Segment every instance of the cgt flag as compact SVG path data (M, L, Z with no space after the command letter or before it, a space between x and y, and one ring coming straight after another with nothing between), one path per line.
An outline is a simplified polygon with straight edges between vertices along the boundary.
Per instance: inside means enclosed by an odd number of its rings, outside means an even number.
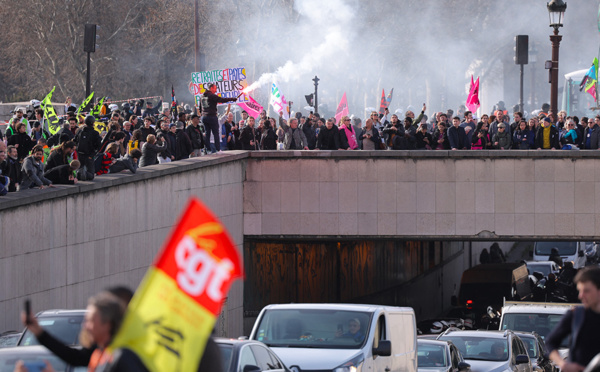
M274 82L271 88L271 98L270 102L274 109L278 113L282 113L283 119L289 120L288 104L284 96L281 92L276 83Z
M349 115L349 111L347 101L346 92L344 92L343 96L337 108L335 116L336 122L337 123L339 123L341 118L345 116Z
M233 279L243 276L239 254L224 227L199 200L192 198L179 222L154 263L149 269L130 303L123 324L111 344L110 349L127 348L135 352L150 371L197 371L206 343Z

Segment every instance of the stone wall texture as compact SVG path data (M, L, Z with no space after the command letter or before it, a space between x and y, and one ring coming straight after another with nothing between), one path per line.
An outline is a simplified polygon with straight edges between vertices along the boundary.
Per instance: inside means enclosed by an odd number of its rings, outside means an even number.
M223 155L210 156L141 169L136 175L122 174L100 176L96 181L44 190L30 190L0 198L0 331L22 328L18 317L25 298L31 298L33 310L85 307L88 297L107 286L121 284L136 287L164 242L189 198L193 196L200 198L224 222L241 253L244 236L339 239L356 236L373 238L478 240L555 239L597 240L600 235L600 156L597 152L534 151L489 152L485 151L425 152L418 151L332 152L255 152L234 151ZM217 334L235 337L243 333L243 281L237 281L232 288L217 325ZM439 282L441 277L429 275L422 283ZM448 297L454 290L447 288L437 295ZM462 263L459 270L450 269L454 278L462 269Z

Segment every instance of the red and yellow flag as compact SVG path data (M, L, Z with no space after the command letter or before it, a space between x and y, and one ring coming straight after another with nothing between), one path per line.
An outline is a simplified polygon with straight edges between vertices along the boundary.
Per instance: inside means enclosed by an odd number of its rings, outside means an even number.
M199 200L192 198L179 222L154 264L149 269L130 303L122 326L111 344L110 349L128 348L136 353L150 371L196 371L206 343L230 286L234 279L243 276L242 268L238 252L224 227Z

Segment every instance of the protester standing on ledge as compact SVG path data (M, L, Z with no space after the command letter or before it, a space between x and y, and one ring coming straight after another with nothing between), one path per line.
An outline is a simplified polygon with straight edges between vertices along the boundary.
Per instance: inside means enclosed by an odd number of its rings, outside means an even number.
M204 92L202 99L202 120L206 130L206 142L210 144L210 136L212 132L214 137L214 141L217 152L221 151L220 147L219 128L219 122L217 114L217 104L220 103L233 102L237 101L237 98L223 98L216 95L217 87L214 83L209 85L209 89Z

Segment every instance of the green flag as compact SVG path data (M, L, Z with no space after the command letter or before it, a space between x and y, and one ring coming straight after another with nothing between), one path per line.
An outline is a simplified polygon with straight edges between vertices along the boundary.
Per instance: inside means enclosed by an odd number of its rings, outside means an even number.
M99 118L101 111L102 106L106 97L102 97L95 107L93 109L90 114L97 118Z
M94 95L94 92L92 92L82 103L79 107L76 113L76 116L78 116L82 109L82 108L87 107L87 106L90 102L92 99Z
M48 129L51 134L52 135L56 134L60 129L58 116L56 114L51 102L52 95L56 87L53 88L46 96L42 101L40 105L44 111L44 116L48 121Z

